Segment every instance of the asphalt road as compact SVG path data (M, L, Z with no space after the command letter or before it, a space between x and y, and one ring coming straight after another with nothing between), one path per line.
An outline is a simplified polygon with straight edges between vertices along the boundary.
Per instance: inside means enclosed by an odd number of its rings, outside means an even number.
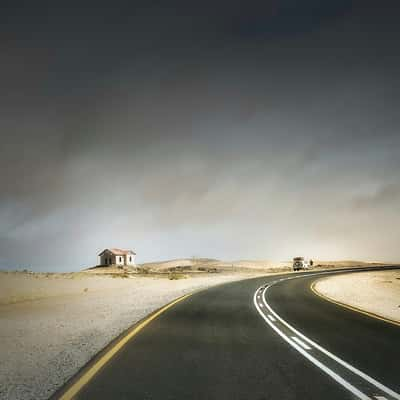
M125 345L77 394L76 399L138 399L142 400L233 399L253 400L276 399L335 399L400 399L400 327L343 308L318 297L309 288L316 276L306 273L266 277L222 285L196 294L175 305L156 318Z

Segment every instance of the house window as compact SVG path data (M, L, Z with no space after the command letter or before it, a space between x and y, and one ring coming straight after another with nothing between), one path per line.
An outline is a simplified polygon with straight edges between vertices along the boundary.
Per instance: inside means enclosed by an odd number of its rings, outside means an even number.
M129 260L130 263L132 261L132 257L130 255Z
M122 257L120 257L120 262L122 262Z

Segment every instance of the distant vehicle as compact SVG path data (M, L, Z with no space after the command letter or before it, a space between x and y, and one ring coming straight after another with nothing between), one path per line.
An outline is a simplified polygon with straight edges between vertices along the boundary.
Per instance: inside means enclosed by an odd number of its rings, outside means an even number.
M294 271L303 270L307 270L313 267L313 262L311 259L306 261L304 257L296 257L294 258L293 259L293 269Z

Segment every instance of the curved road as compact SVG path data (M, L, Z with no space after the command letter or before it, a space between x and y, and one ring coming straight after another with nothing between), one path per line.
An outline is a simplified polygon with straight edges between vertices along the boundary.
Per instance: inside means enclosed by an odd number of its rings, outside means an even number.
M79 399L161 399L166 400L195 399L241 399L245 400L288 399L366 399L400 399L400 327L341 307L316 296L310 289L310 284L320 276L313 272L252 279L223 285L200 292L176 304L157 317L134 337L98 372L83 386L74 398ZM61 398L73 382L61 390L54 398ZM90 364L80 376L84 376L90 368Z

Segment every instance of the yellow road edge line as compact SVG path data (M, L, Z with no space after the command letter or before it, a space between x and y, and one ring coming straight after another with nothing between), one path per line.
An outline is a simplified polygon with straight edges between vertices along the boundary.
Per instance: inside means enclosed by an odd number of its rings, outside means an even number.
M131 331L124 336L85 372L83 374L58 400L71 400L94 376L124 345L152 321L164 312L176 304L191 296L194 293L190 293L175 300L163 307L139 324Z
M310 288L314 294L324 299L325 300L340 306L348 309L355 312L363 314L372 318L373 318L392 324L396 326L400 326L400 322L384 317L374 313L370 312L367 311L333 299L327 296L316 290L315 285L320 281L324 279L330 279L328 278L320 278L314 281L311 283Z

